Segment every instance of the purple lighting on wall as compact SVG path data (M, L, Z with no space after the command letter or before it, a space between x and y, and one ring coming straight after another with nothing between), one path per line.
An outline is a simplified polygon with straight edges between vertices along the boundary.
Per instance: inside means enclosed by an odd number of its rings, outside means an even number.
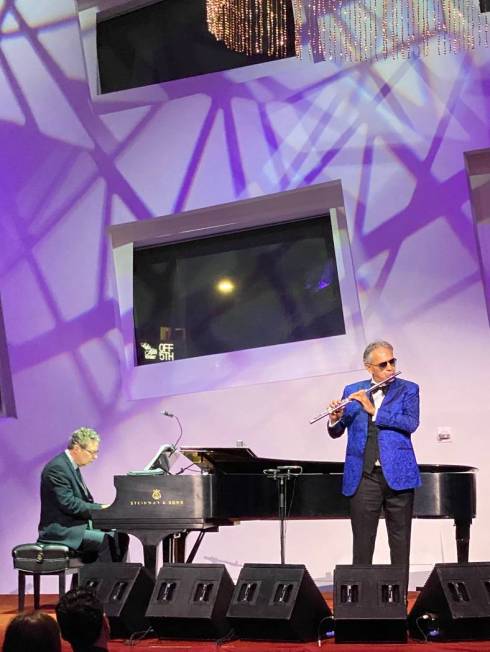
M474 463L482 459L481 492L488 493L486 442L480 441L488 371L488 324L463 152L490 147L489 77L490 63L488 52L338 67L329 63L281 62L261 78L248 79L242 72L221 73L147 89L147 95L120 95L111 98L111 112L100 115L90 97L80 45L79 23L71 0L50 3L4 0L0 8L0 289L17 418L0 418L2 508L0 512L0 593L15 591L16 578L11 566L11 547L36 539L39 510L39 473L45 461L65 447L69 433L81 424L97 428L103 436L100 459L86 471L91 493L109 503L114 497L113 476L142 467L162 442L161 387L152 382L152 397L130 401L125 391L121 351L125 351L116 315L116 284L107 229L115 224L148 222L162 216L337 180L342 190L346 225L338 230L347 250L350 243L362 310L352 318L365 338L394 335L418 381L424 388L424 419L417 451L424 461ZM345 379L345 367L329 374L304 375L291 380L217 390L210 380L200 392L170 396L165 405L172 413L185 414L187 443L225 446L243 438L259 454L281 457L341 458L341 451L327 446L323 433L305 436L301 429L314 404L335 395ZM241 563L252 548L262 560L273 549L275 534L258 536L251 526L231 545L222 535L213 537L213 556L227 559L231 548ZM471 410L462 407L454 386L454 351L464 339L466 356L475 363L465 389L471 397ZM346 550L343 537L334 536L330 545L309 551L318 574ZM432 432L444 417L465 435L448 447L436 449ZM223 376L238 384L251 366L245 353L219 369ZM319 276L306 282L319 293L330 286L333 270L327 265ZM487 537L479 531L474 555L484 556ZM477 526L485 528L490 508L482 504ZM291 551L299 558L305 552L292 533ZM361 364L357 350L348 372L353 377ZM183 374L182 384L198 375L194 366ZM285 360L271 354L267 361L280 369ZM439 548L444 535L432 537ZM430 347L431 365L423 364Z

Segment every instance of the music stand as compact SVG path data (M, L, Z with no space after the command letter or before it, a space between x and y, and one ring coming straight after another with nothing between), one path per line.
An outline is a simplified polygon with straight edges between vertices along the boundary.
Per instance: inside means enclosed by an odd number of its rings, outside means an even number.
M278 489L279 499L280 542L280 550L281 564L285 564L285 524L287 517L287 483L292 477L296 477L302 474L303 470L301 466L277 466L276 468L264 469L263 473L268 477L276 481Z

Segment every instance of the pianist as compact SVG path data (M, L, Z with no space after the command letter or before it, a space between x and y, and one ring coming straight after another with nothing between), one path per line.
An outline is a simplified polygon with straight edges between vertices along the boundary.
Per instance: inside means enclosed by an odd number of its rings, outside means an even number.
M411 442L411 434L419 425L419 387L412 382L395 378L381 390L365 393L369 387L393 376L397 368L392 345L385 341L375 341L367 346L363 355L363 363L372 379L345 386L342 399L352 399L344 408L340 407L331 414L327 430L333 438L341 436L347 428L348 435L343 482L343 494L350 497L351 524L353 533L353 564L371 564L380 514L384 510L390 550L391 563L405 566L408 573L414 489L421 484L420 476ZM329 408L335 408L341 401L331 401Z
M128 537L124 534L99 530L92 527L91 515L94 510L101 510L107 506L95 502L83 479L80 469L97 459L100 441L100 437L96 431L82 426L73 432L69 440L67 449L47 463L41 474L41 511L38 540L42 543L60 543L83 554L89 562L97 558L101 561L119 561L125 557L128 545Z

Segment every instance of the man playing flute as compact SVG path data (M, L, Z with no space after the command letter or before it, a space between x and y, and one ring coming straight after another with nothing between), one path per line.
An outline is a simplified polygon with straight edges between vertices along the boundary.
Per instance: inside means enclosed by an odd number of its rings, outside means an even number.
M353 535L353 564L371 564L373 556L378 525L382 509L385 516L392 564L403 565L408 573L414 489L421 484L420 476L411 441L411 435L419 425L419 387L415 383L397 378L390 380L381 388L370 393L369 386L391 378L396 371L396 361L392 345L385 341L374 341L367 346L363 355L364 366L372 378L346 386L341 400L351 399L344 407L340 406L341 401L331 401L329 408L334 410L330 415L328 429L330 436L334 438L340 437L347 428L348 436L343 481L343 494L350 497L351 523Z

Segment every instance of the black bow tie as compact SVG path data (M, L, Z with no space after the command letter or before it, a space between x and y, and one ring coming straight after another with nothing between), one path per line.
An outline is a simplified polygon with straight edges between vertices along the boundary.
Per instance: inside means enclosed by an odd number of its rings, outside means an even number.
M388 389L388 386L386 385L384 386L375 388L372 392L373 395L377 393L378 392L382 392L383 395L385 395Z

